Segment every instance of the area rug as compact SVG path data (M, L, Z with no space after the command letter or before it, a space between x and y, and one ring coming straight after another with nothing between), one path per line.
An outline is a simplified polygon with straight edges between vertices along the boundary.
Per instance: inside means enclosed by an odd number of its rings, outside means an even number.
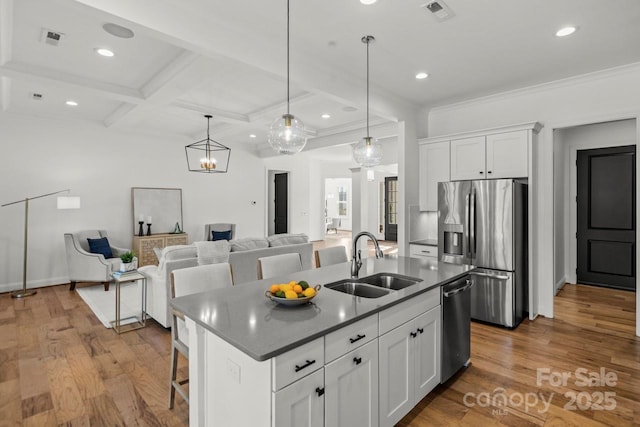
M110 322L115 320L116 285L112 283L108 291L105 292L103 285L89 286L76 288L76 291L97 317L106 328L112 328ZM141 285L138 281L121 284L121 301L120 308L122 320L132 316L140 316L141 312ZM128 319L121 322L122 325L135 322L135 319Z

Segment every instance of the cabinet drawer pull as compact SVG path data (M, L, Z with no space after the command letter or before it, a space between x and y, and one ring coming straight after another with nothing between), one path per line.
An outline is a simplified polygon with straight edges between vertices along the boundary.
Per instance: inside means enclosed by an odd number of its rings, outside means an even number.
M432 252L428 250L423 250L420 252L429 254Z
M481 171L478 173L482 175L482 174L485 172Z
M303 366L295 365L295 372L298 372L303 369L315 363L315 360L306 360L306 362Z
M422 328L418 328L417 330L421 335L424 331L424 329Z
M366 335L364 334L359 334L355 337L357 338L349 338L350 342L352 344L366 337Z
M410 335L412 338L416 338L417 337L417 333L413 332L411 332Z
M358 365L362 362L362 358L360 357L354 357L354 359L353 360L356 365Z
M491 171L487 171L488 174L491 174L493 172Z
M325 390L324 388L317 387L315 390L318 395L318 396L322 396L324 394Z

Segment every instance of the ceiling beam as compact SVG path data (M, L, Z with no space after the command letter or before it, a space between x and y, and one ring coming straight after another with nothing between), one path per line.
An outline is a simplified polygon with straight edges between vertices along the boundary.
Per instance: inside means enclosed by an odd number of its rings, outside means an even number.
M0 0L0 66L5 64L11 60L12 54L13 17L13 0Z
M0 75L3 76L27 81L31 82L35 80L38 81L53 82L59 85L65 85L84 89L111 99L137 104L144 102L144 99L140 93L133 89L118 85L109 84L83 77L57 71L52 69L13 62L0 66Z
M246 115L214 108L196 103L192 103L185 101L178 100L171 103L171 106L182 109L199 113L200 115L210 114L216 118L227 122L248 124L250 122L250 118Z

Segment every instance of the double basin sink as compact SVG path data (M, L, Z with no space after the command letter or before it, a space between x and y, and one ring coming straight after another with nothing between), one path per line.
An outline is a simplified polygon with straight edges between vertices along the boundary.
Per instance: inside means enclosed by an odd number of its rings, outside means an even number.
M330 289L352 295L367 298L376 298L384 296L396 290L400 290L413 285L421 281L421 279L390 273L378 273L373 275L361 278L355 278L342 280L324 285L324 288Z

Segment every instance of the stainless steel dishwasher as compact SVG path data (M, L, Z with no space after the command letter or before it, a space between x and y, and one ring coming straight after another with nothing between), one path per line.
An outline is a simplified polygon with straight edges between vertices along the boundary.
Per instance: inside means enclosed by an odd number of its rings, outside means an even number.
M461 368L469 363L470 357L470 333L471 289L473 282L468 275L442 286L442 338L441 383L444 383Z

